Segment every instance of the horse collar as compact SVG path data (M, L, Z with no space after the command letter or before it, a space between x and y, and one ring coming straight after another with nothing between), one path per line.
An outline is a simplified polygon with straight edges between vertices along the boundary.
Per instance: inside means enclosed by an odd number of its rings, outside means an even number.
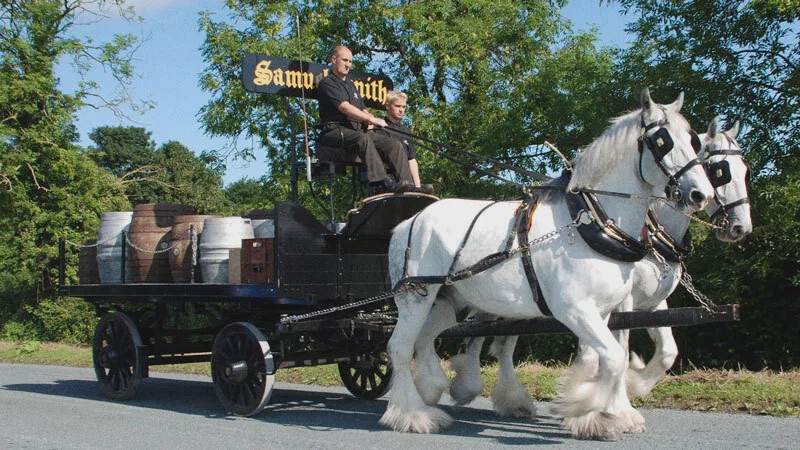
M640 240L632 236L617 226L607 215L597 199L591 194L579 191L575 193L567 192L566 197L566 202L570 215L575 223L580 224L577 228L579 233L585 242L594 250L603 255L616 260L627 262L635 262L643 259L647 253L650 244L646 234ZM592 218L591 222L581 221L581 216L590 211Z
M657 252L668 261L673 262L681 262L689 256L692 252L691 237L691 233L688 228L681 242L677 242L670 234L666 232L658 221L652 209L648 209L646 224L649 237L655 251Z

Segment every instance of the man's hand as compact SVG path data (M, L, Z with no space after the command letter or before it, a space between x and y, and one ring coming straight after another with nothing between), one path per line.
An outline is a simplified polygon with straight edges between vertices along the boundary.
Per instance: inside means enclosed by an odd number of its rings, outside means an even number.
M372 116L369 121L370 124L375 126L382 127L387 127L387 123L384 119Z

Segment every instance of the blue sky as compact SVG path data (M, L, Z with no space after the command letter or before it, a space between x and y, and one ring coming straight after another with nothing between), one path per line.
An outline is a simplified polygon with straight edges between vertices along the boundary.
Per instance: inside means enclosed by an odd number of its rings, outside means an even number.
M128 119L120 119L107 109L84 108L77 113L77 123L81 145L88 146L93 144L87 135L95 128L101 126L140 126L152 132L152 138L159 145L174 139L196 152L223 148L228 141L205 136L197 117L198 111L207 102L209 95L201 90L198 84L199 74L205 67L200 50L205 35L198 30L197 21L200 11L210 10L221 20L226 14L222 0L133 0L128 2L136 8L137 15L143 18L142 22L128 23L121 19L111 17L75 30L76 34L90 35L97 43L107 40L115 33L130 33L146 38L135 55L136 78L132 87L132 97L155 101L156 107L143 115L125 109ZM597 26L602 44L623 46L628 41L623 29L629 18L620 15L615 6L599 6L597 0L573 0L561 13L573 22L575 29L584 31ZM245 177L259 178L266 169L262 153L256 149L255 153L260 155L256 161L228 160L224 181L226 185ZM67 92L74 90L78 80L72 67L64 61L57 69L61 82L60 88ZM98 82L108 96L112 96L115 84L110 75L102 72L93 72L89 78Z

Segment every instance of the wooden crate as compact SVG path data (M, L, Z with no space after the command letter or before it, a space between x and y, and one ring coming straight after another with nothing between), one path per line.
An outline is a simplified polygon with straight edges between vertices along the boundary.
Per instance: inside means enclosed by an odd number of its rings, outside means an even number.
M261 283L275 283L274 252L274 239L270 238L257 238L253 239L242 239L241 269L241 282L246 284Z

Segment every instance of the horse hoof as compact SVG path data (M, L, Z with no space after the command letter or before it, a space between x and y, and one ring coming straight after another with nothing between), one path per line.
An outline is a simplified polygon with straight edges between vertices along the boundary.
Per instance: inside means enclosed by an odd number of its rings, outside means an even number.
M400 432L410 432L422 434L426 434L435 433L449 426L452 422L452 418L446 413L438 408L426 407L420 410L404 413L398 407L390 406L379 421L383 425Z
M563 422L563 427L570 432L574 438L585 440L616 441L622 439L622 428L619 416L608 413L594 411L582 416L565 418Z
M623 411L619 414L620 420L623 424L623 429L624 433L642 433L646 431L646 422L642 415L635 409L631 409Z

